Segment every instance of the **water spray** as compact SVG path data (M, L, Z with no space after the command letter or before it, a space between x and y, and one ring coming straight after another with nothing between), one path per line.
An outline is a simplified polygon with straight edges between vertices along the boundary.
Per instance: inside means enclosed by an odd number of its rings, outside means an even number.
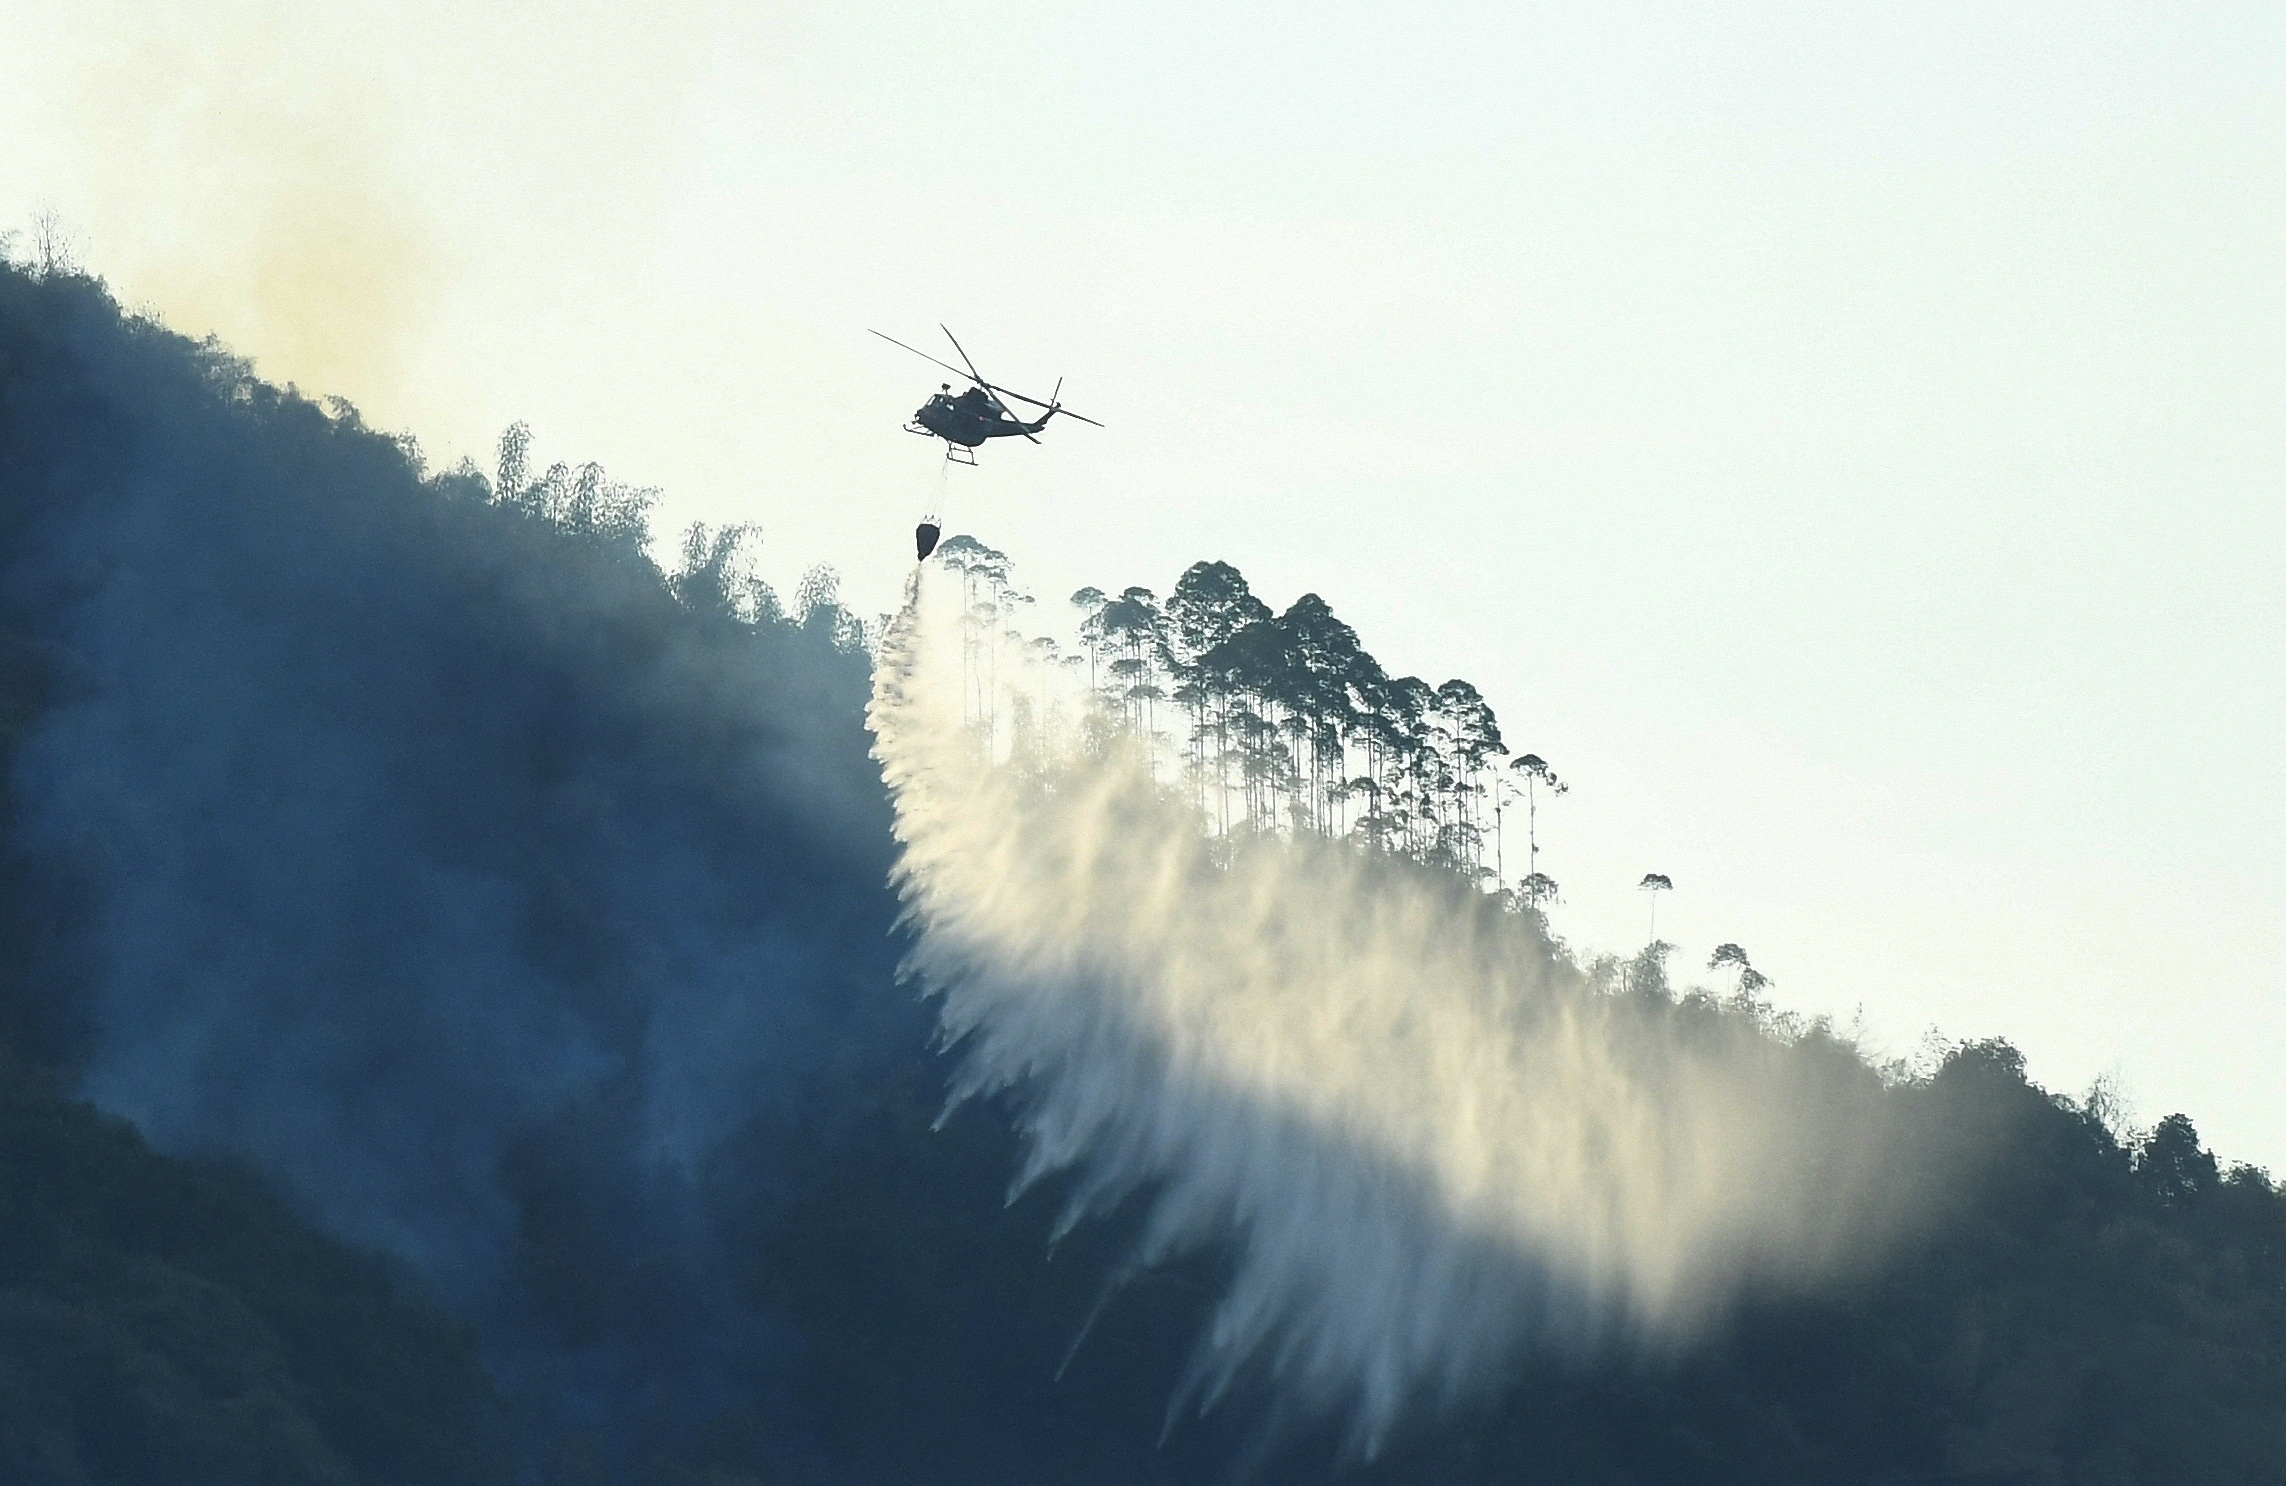
M1412 1405L1462 1399L1530 1349L1578 1355L1684 1347L1754 1287L1812 1287L1864 1261L1899 1224L1913 1183L1877 1078L1838 1041L1781 1039L1750 1017L1656 995L1601 992L1545 938L1536 915L1511 911L1465 878L1304 833L1216 837L1186 789L1153 766L1157 745L1077 695L989 735L964 703L958 583L919 568L881 654L869 720L896 811L899 885L915 940L906 971L939 1000L942 1033L959 1051L956 1096L1012 1095L1028 1150L1017 1190L1059 1172L1071 1182L1063 1229L1145 1194L1136 1267L1219 1247L1232 1263L1178 1404L1206 1407L1242 1380L1351 1421L1354 1445L1370 1453Z

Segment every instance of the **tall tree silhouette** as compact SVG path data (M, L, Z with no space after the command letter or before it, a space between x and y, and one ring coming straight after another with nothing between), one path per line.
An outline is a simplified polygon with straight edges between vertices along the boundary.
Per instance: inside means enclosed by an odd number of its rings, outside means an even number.
M1527 804L1527 872L1519 885L1518 896L1529 907L1538 908L1555 899L1557 884L1537 868L1537 795L1544 790L1552 796L1568 793L1569 786L1556 775L1545 759L1535 753L1526 753L1512 760L1510 766L1515 781L1521 781Z
M1773 983L1770 979L1752 966L1746 952L1737 943L1724 943L1717 947L1706 966L1711 971L1727 966L1735 967L1737 974L1737 988L1740 994L1749 997L1757 995Z
M1279 618L1293 670L1287 679L1286 700L1300 753L1306 754L1309 792L1305 814L1314 828L1329 834L1339 829L1335 816L1346 768L1346 739L1356 725L1365 669L1372 666L1353 628L1335 616L1328 602L1315 593L1304 593Z
M1657 945L1659 941L1656 931L1656 909L1657 895L1661 892L1672 890L1673 884L1670 878L1661 873L1647 873L1639 883L1637 887L1648 895L1650 903L1650 929L1648 942L1652 945Z
M1108 664L1112 690L1122 709L1122 715L1148 732L1156 732L1155 702L1167 695L1159 683L1161 666L1167 655L1167 620L1152 590L1131 586L1101 608L1099 620L1104 642L1117 656Z
M1217 799L1216 818L1219 829L1227 831L1232 824L1229 805L1233 705L1237 699L1236 658L1228 644L1247 625L1271 619L1271 611L1251 591L1242 574L1228 563L1196 562L1179 577L1166 605L1169 642L1176 658L1179 693L1193 717L1193 768L1202 790L1211 764Z
M1493 709L1471 683L1455 678L1444 682L1435 693L1434 727L1443 760L1448 803L1432 852L1447 865L1481 876L1483 836L1477 805L1485 793L1483 778L1492 761L1507 754Z
M1102 643L1100 615L1109 600L1101 588L1086 586L1074 592L1068 602L1081 613L1079 633L1085 647L1089 674L1088 686L1091 693L1099 687L1098 669Z

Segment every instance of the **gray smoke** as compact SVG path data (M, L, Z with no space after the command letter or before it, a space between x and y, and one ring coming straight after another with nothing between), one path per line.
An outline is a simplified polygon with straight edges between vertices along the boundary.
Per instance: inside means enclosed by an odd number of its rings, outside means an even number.
M170 1152L221 1154L271 1175L329 1230L398 1258L486 1329L501 1376L533 1407L585 1409L609 1432L755 1390L785 1343L738 1289L742 1253L782 1181L780 1156L830 1123L868 1067L919 1046L927 1026L892 986L887 810L861 727L868 668L837 611L784 620L685 582L682 601L643 554L627 496L594 475L489 483L467 472L425 480L397 443L251 379L243 366L147 327L123 326L96 287L33 286L0 270L3 621L61 657L58 698L15 755L16 847L37 863L43 998L91 1097Z

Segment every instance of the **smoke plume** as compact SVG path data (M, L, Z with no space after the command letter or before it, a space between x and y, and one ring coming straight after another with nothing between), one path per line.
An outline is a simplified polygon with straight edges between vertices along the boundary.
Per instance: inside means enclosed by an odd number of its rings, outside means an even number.
M169 1152L225 1155L267 1175L328 1231L394 1257L484 1330L493 1365L516 1406L615 1436L631 1452L757 1390L791 1346L741 1289L739 1261L772 1218L790 1155L831 1127L864 1069L919 1043L926 1028L889 988L887 812L861 729L867 662L835 634L844 615L742 617L704 570L666 581L641 552L639 524L598 519L639 501L592 470L525 479L517 455L494 485L469 472L425 479L397 442L254 380L240 362L128 321L87 281L38 282L0 267L0 634L59 658L56 697L14 754L5 794L11 848L37 864L19 914L39 935L27 996L82 1092Z
M1353 1443L1371 1451L1413 1403L1454 1401L1488 1383L1519 1353L1671 1349L1701 1334L1751 1290L1818 1286L1872 1255L1909 1206L1912 1141L1885 1112L1879 1082L1849 1047L1822 1034L1790 1040L1710 1003L1596 989L1530 918L1505 911L1462 879L1306 837L1213 838L1150 744L1030 674L991 697L974 637L962 637L954 583L920 569L879 661L870 723L895 802L899 881L915 940L907 970L941 998L942 1033L963 1050L959 1094L1014 1096L1029 1149L1019 1188L1055 1172L1071 1179L1066 1228L1140 1194L1147 1213L1134 1265L1227 1243L1233 1267L1179 1403L1205 1405L1240 1380L1353 1421Z
M124 13L83 71L69 115L104 261L137 298L192 335L217 334L255 362L268 379L347 394L369 407L398 403L425 313L451 281L439 231L392 139L397 101L353 67L322 65L287 7L258 6L185 18Z

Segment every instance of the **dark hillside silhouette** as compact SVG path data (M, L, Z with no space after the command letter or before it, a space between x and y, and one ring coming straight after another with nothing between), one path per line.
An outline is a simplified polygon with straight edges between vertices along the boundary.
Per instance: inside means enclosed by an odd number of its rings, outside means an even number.
M2032 1086L2006 1044L1976 1044L1885 1093L1986 1158L1891 1268L1819 1301L1753 1305L1697 1350L1616 1364L1524 1358L1479 1409L1423 1420L1374 1461L1335 1466L1333 1424L1284 1416L1262 1390L1168 1420L1222 1256L1125 1276L1121 1219L1050 1241L1056 1191L1005 1201L1019 1150L999 1109L971 1104L946 1119L930 1009L897 984L888 812L862 727L869 662L824 573L786 604L740 574L741 533L693 533L663 574L642 550L644 496L591 466L532 469L530 436L512 429L495 469L434 472L353 414L265 386L227 356L126 318L92 280L0 269L0 1463L6 1482L827 1483L1692 1483L2286 1482L2286 1201L2262 1173L2221 1167L2179 1115L2142 1135ZM1169 592L1083 593L1093 678L1136 723L1181 724L1202 806L1219 824L1336 831L1466 876L1482 862L1500 732L1474 689L1386 676L1321 599L1270 612L1228 564L1198 565ZM1654 952L1628 994L1856 1056L1753 1003L1671 989ZM1007 575L981 543L945 543L995 604Z
M128 1128L60 1095L46 1079L0 1064L0 1478L12 1483L354 1481L470 1486L502 1480L510 1463L503 1419L483 1374L473 1331L407 1294L379 1262L314 1233L246 1173L158 1157Z
M860 724L869 671L846 614L827 603L790 618L735 571L736 540L704 539L671 582L642 554L641 498L592 469L525 470L526 436L512 430L495 479L465 469L426 477L408 450L355 419L261 384L223 354L124 318L91 280L0 272L0 624L8 690L4 1025L18 1049L173 1154L243 1161L328 1232L389 1257L484 1333L487 1356L529 1442L570 1439L607 1474L772 1383L799 1343L740 1296L739 1262L772 1210L786 1140L830 1138L839 1101L889 1058L924 1056L927 1013L892 983L887 813Z

